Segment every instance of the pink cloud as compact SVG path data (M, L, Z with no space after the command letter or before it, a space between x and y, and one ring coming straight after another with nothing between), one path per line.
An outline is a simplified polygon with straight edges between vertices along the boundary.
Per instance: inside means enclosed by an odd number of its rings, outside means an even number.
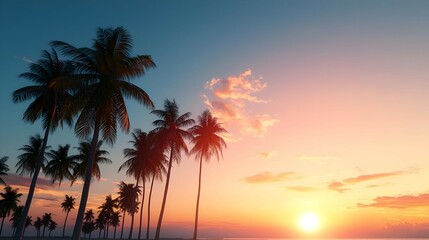
M229 75L226 79L214 78L210 81L206 82L205 88L211 92L210 97L204 94L202 95L205 105L210 109L214 116L218 118L224 124L228 125L229 129L238 129L238 133L248 135L260 137L264 136L270 126L274 125L278 120L270 115L266 114L252 114L247 108L248 103L258 104L271 102L267 100L260 99L254 95L267 87L267 84L262 82L260 78L254 78L250 68L237 76Z
M361 207L368 207L391 208L403 208L424 207L428 207L429 205L429 194L422 194L418 195L405 195L393 197L391 196L386 196L378 197L373 200L373 203L367 204L363 204L359 203L358 206Z
M293 179L298 179L299 177L293 172L283 172L275 174L270 172L263 172L247 177L243 179L248 183L263 183L276 182Z

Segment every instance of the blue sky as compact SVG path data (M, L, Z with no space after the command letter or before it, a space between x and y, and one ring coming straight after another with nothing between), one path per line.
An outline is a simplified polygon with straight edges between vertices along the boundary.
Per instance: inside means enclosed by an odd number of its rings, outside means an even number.
M90 46L98 27L125 27L133 37L134 54L150 54L158 66L142 78L133 81L150 95L157 108L161 108L164 100L175 98L182 112L191 111L195 117L207 107L203 93L212 103L219 101L230 107L242 118L222 118L236 141L229 142L224 161L213 163L207 173L208 197L227 210L214 212L213 204L206 218L213 222L240 223L240 219L254 219L247 225L241 225L227 232L228 236L241 236L249 226L259 226L255 216L260 216L261 221L269 218L272 209L260 207L269 216L248 213L252 207L241 206L240 201L258 191L273 199L273 206L284 200L302 202L302 193L282 192L285 186L272 185L262 190L242 180L250 176L286 176L278 171L302 173L300 184L308 184L307 188L300 188L289 182L278 182L298 189L320 189L319 184L366 175L417 170L418 174L407 174L400 184L379 191L342 194L344 204L341 209L352 209L362 201L370 201L381 195L395 196L399 194L424 195L428 190L415 184L429 170L427 153L424 149L429 133L428 91L429 47L429 1L404 0L340 1L235 0L231 1L100 1L12 1L0 0L0 156L10 156L9 165L15 165L18 148L27 143L30 135L42 132L39 121L32 125L22 122L21 117L28 103L13 104L11 98L13 91L30 83L17 77L28 69L28 61L36 61L52 40L61 40L78 47ZM167 217L173 223L170 233L179 232L186 237L189 231L179 223L192 221L193 200L176 196L181 192L194 196L197 165L192 161L184 161L174 172L177 184L171 194L180 203L192 202L190 206ZM103 195L115 182L126 179L123 173L117 174L116 170L122 161L122 149L128 147L129 135L119 133L114 148L107 147L114 162L111 166L102 168L107 182L95 183L92 192ZM213 89L205 88L206 84L214 79L223 79L217 83L230 83L230 78L253 87L258 83L267 85L254 91L241 84L227 94L244 93L245 97L253 96L259 101L252 101L215 98L216 90L223 91L222 86ZM128 105L132 128L150 130L153 118L146 109L129 100ZM48 141L51 146L68 143L75 147L78 142L71 129L55 132ZM293 228L289 219L284 225L274 216L266 230L278 237L289 236L280 230ZM429 222L427 214L418 218L397 217L409 215L393 212L389 217L419 225ZM305 159L320 162L329 162L330 169L317 165L306 165L296 159ZM231 193L233 187L240 189L235 201L223 199L223 191ZM279 211L290 219L294 218L293 209L300 209L292 204ZM376 211L368 212L358 209L359 216L379 216ZM216 236L217 228L207 228L204 236ZM377 227L383 229L383 224L400 224L379 220ZM324 236L333 236L327 223ZM221 118L226 113L214 108ZM266 200L262 195L253 200ZM220 171L225 182L219 181ZM250 75L244 74L250 69Z

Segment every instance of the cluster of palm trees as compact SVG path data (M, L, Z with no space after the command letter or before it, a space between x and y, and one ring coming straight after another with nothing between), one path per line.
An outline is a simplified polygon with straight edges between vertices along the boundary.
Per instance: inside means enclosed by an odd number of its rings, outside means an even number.
M40 170L60 185L64 179L69 179L73 182L80 178L84 180L81 197L72 239L79 239L81 230L92 221L85 213L92 177L101 177L97 162L111 162L103 156L108 152L99 149L103 141L112 146L116 139L118 125L123 131L128 132L131 127L124 98L131 98L150 109L154 109L154 105L146 92L129 81L144 74L147 70L156 66L150 55L131 56L132 44L130 35L123 27L99 29L91 47L78 48L64 42L56 41L51 42L52 52L44 51L41 60L30 64L30 71L19 76L34 82L34 85L21 88L13 92L13 101L17 103L33 99L24 113L23 120L32 123L41 118L45 132L43 139L39 136L30 138L30 144L20 149L25 152L18 157L17 171L22 174L29 173L32 179L27 198L15 231L14 239L22 239L25 224L33 197ZM118 206L125 218L125 212L131 215L131 227L129 238L131 238L135 215L138 211L140 203L139 240L141 236L143 206L147 180L151 182L148 200L149 209L154 180L166 175L164 193L156 231L155 239L159 240L173 162L180 162L181 153L194 154L200 162L200 169L195 224L194 240L197 234L198 211L203 159L208 161L212 156L219 157L226 146L225 142L218 134L225 131L207 109L200 117L197 124L191 117L191 112L180 114L178 106L175 101L166 100L163 109L151 111L158 119L153 122L155 128L147 133L139 130L133 133L132 148L123 150L126 160L119 170L126 169L126 173L136 179L136 185L123 183L123 187L134 197L126 203L119 193ZM85 140L90 136L90 140L83 141L78 148L80 155L68 156L70 145L58 146L57 150L49 150L47 144L49 135L64 124L72 126L75 120L74 129L77 138ZM109 206L99 212L109 216L103 218L106 226L112 225L111 218L114 214ZM57 51L64 55L67 60L60 60ZM193 143L193 148L189 151L187 143ZM138 195L142 195L142 200L138 203ZM150 219L150 211L148 210L148 226ZM71 210L63 210L68 214Z

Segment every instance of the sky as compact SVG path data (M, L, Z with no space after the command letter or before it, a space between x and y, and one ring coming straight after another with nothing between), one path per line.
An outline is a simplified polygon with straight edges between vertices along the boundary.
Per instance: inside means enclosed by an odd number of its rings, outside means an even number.
M211 238L230 237L254 237L275 238L300 237L429 237L429 65L429 1L404 0L344 1L232 0L180 1L18 1L0 0L0 156L8 156L11 170L4 180L24 194L20 201L24 205L29 183L28 177L15 174L18 149L27 144L30 136L43 133L40 122L29 124L21 120L28 103L13 104L12 91L31 84L17 75L28 71L29 63L37 61L52 40L61 40L78 47L90 46L98 28L124 26L133 37L133 54L150 54L158 67L133 82L148 93L157 109L161 109L165 99L176 99L181 113L191 112L194 118L208 108L229 132L224 137L228 145L221 160L212 159L204 167L200 209L199 236ZM192 237L198 179L198 163L193 156L182 156L181 163L173 166L170 186L161 237ZM122 150L130 146L131 134L120 132L114 146L103 145L113 163L101 167L102 179L92 183L88 207L95 210L108 194L117 195L119 181L136 182L117 170L124 161ZM34 218L51 211L61 230L63 219L60 204L66 194L79 198L82 186L79 182L71 187L67 181L59 188L41 173L30 214ZM155 117L146 109L130 99L127 103L132 129L152 130ZM54 148L66 144L76 147L79 142L72 129L66 127L51 134L48 144ZM156 182L151 211L151 228L155 227L159 212L164 183ZM66 234L71 234L79 204L70 214ZM316 229L309 229L304 216L311 216ZM26 234L33 235L36 231L29 228ZM58 237L62 231L56 230L52 234ZM11 234L10 227L6 227L6 234Z

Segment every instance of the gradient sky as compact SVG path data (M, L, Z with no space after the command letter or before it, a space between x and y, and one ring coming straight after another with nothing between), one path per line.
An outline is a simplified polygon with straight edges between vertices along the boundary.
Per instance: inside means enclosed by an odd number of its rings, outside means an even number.
M11 98L13 91L30 83L16 76L28 70L28 62L37 61L51 40L61 40L77 46L90 46L98 27L126 27L133 37L135 54L151 54L158 67L134 82L147 91L158 109L165 99L176 99L182 112L191 111L195 117L209 107L228 130L228 148L219 162L214 159L203 169L203 186L201 199L199 237L429 237L429 1L261 1L63 1L10 1L0 0L0 136L1 156L8 156L12 175L4 179L24 193L28 190L28 179L13 175L19 148L28 143L29 136L43 133L40 122L30 125L20 120L28 103L13 104ZM174 165L164 221L162 237L192 237L199 165L192 158L183 156L180 166ZM129 147L130 134L120 133L113 148L105 145L114 164L102 167L102 180L92 185L88 206L95 209L109 192L116 196L118 181L136 182L116 170L123 161L122 149ZM41 178L30 213L33 218L52 211L54 218L61 225L60 203L67 193L79 198L82 185L77 184L71 188L65 182L61 188ZM152 130L151 122L156 118L135 102L128 101L132 129ZM320 218L320 229L310 234L297 228L299 216L311 211ZM69 144L76 147L78 143L72 130L66 128L51 135L48 145ZM164 183L156 183L152 211L152 228L157 220ZM77 210L71 212L68 223L74 224Z

